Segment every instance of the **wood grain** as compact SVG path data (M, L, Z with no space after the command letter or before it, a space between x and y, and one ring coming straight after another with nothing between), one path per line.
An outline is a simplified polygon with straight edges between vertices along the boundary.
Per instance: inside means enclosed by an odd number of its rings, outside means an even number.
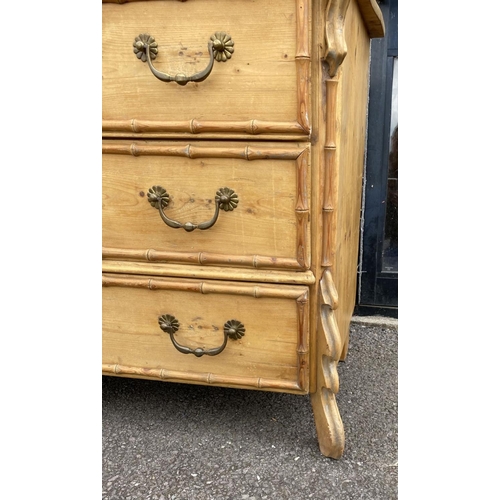
M224 265L269 268L308 269L310 262L309 198L310 194L309 148L305 145L275 146L237 145L226 143L215 143L210 146L170 143L139 144L135 142L108 142L103 144L103 246L137 251L136 255L147 259L211 265ZM170 194L170 201L164 212L169 218L183 222L200 222L210 220L214 213L216 191L222 187L229 187L237 193L240 202L232 212L221 212L215 225L209 230L188 232L168 227L161 219L157 209L151 206L147 198L148 189L157 185L162 186Z
M309 65L310 0L276 0L263 6L261 2L249 2L242 0L219 0L215 9L215 2L174 2L169 0L149 2L103 3L102 21L103 31L103 104L102 108L103 132L157 133L166 137L171 133L185 132L194 133L227 132L231 134L293 133L308 136L310 132L309 119ZM131 47L135 37L145 32L155 37L159 52L154 64L161 72L193 74L205 68L208 63L207 42L215 31L225 31L232 37L235 49L231 59L223 63L215 63L212 72L205 81L181 86L174 83L163 83L152 75L147 65L136 58Z
M308 350L309 323L308 316L308 287L204 281L168 278L104 274L103 280L103 361L105 374L109 372L111 366L142 367L142 371L135 374L147 377L149 370L171 370L183 373L187 381L193 373L199 379L212 374L205 382L220 385L247 385L247 380L260 380L261 388L283 387L283 384L295 392L306 393L309 367ZM227 320L236 319L245 325L245 334L239 341L230 340L223 352L216 356L197 357L180 353L173 347L169 336L158 327L158 316L169 313L179 320L181 326L175 336L180 344L192 347L214 348L221 344L223 325Z
M344 428L335 396L339 390L338 363L347 357L350 321L355 303L371 37L384 36L384 24L376 0L190 0L104 0L103 5L103 333L103 374L114 376L303 394L310 393L320 450L326 457L341 458L345 446ZM182 87L159 82L133 54L132 42L139 33L150 31L160 45L159 69L195 72L207 65L206 38L216 31L227 30L235 42L235 56L225 63L217 63L207 81ZM226 185L237 192L240 202L233 212L223 212L211 230L187 232L167 227L147 201L148 188L160 184L172 197L164 213L180 222L209 220L214 212L214 191ZM210 348L222 343L222 324L231 318L245 324L246 335L238 341L229 341L221 355L197 357L179 353L157 323L159 314L174 314L182 325L175 338L184 346Z

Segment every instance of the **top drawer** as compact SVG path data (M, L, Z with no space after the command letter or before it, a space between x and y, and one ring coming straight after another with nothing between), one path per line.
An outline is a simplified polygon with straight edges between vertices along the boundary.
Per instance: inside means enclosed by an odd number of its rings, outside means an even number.
M309 37L309 0L183 0L145 0L122 3L102 0L102 92L103 136L175 137L196 134L206 138L225 136L235 138L254 136L293 138L309 136L310 129L308 109L310 70ZM134 52L135 39L142 34L148 34L155 39L157 54L151 65L158 71L173 77L181 74L188 77L210 70L210 50L214 50L215 60L206 80L180 85L174 81L166 83L155 77L147 61L143 62ZM217 50L209 47L209 42L221 48L225 42L227 61L217 61ZM225 33L233 40L228 44L221 32ZM222 43L211 41L212 37L222 39Z

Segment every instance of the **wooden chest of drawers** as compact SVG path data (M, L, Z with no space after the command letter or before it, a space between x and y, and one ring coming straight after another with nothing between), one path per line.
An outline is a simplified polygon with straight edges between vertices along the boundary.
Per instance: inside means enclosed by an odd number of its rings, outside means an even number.
M320 449L324 455L339 459L344 450L344 430L334 396L339 390L337 363L347 355L349 325L355 301L360 204L365 140L370 38L384 36L383 18L374 0L139 0L131 1L103 1L103 186L103 373L107 375L295 393L311 395Z

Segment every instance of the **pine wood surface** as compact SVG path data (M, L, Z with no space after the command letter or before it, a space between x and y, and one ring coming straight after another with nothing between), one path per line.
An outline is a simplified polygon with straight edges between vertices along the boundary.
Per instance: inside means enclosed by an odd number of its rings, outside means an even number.
M223 128L250 127L250 133L260 133L273 130L297 132L307 125L306 94L308 79L300 59L308 58L307 49L309 45L307 23L297 23L297 17L304 14L303 0L277 0L267 3L238 0L205 0L185 2L167 1L132 2L121 5L110 3L103 4L102 24L103 112L104 129L122 131L130 127L135 131L147 131L151 128L167 129L186 127L198 133L222 128L216 122L229 122ZM172 74L193 74L205 68L209 61L207 45L211 35L219 31L226 31L234 40L234 53L227 62L215 62L212 72L205 81L181 86L174 82L164 83L154 77L147 65L136 58L132 46L136 36L146 32L154 37L158 45L158 57L152 62L158 70Z
M345 446L344 428L335 397L340 388L337 365L348 354L349 326L355 302L363 167L365 147L370 38L384 36L383 19L375 0L253 0L105 0L103 7L103 138L103 200L103 373L110 375L310 394L320 449L324 455L340 459ZM182 87L157 81L146 66L135 58L131 43L140 32L150 32L160 44L160 57L153 63L160 69L203 68L208 60L203 48L208 40L197 41L214 21L229 22L232 28L216 27L214 31L226 30L235 40L235 54L227 63L215 63L212 74L203 82ZM218 346L214 326L234 318L224 314L235 308L252 333L228 345L221 355L197 358L177 352L156 321L159 314L173 313L184 326L177 334L188 345ZM172 201L164 213L181 222L211 219L215 190L226 185L238 193L240 203L234 212L221 212L216 225L205 232L168 228L146 200L147 189L156 183L168 190ZM175 306L184 316L163 309L164 304Z
M208 256L215 254L228 264L249 266L307 268L310 261L309 201L310 187L309 151L307 145L274 146L268 145L262 150L254 146L217 143L205 147L200 145L161 143L140 145L124 142L105 142L102 166L103 176L103 246L140 250L150 249L171 253L169 259L191 262L191 255L202 252ZM169 218L183 223L188 222L198 223L210 220L214 213L216 190L227 186L237 192L239 203L233 211L220 211L217 223L208 230L196 230L188 232L181 228L171 228L162 221L158 210L151 206L147 197L148 190L155 185L161 185L170 194L170 201L164 212Z
M307 298L308 288L279 285L257 285L189 280L104 274L103 279L103 364L143 368L142 376L146 377L150 369L166 369L187 374L214 374L222 381L225 376L233 386L240 376L244 385L246 379L262 379L261 386L280 386L280 380L295 384L295 392L307 392L307 381L302 373L308 362L308 339ZM171 314L179 320L180 327L174 338L181 344L193 348L211 349L222 344L224 322L235 318L244 324L246 334L237 341L229 339L225 350L216 356L197 356L180 354L173 346L169 336L160 329L157 318L164 314Z

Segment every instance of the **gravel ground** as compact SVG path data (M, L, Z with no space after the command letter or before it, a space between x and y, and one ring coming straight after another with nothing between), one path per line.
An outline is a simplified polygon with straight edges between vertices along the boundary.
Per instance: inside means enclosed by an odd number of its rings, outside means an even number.
M345 453L339 461L320 455L309 397L283 394L107 377L102 379L102 500L206 500L323 499L390 500L398 498L398 357L397 353L398 341L397 325L368 323L352 322L349 352L346 361L339 365L340 389L337 400L344 424L346 436Z

